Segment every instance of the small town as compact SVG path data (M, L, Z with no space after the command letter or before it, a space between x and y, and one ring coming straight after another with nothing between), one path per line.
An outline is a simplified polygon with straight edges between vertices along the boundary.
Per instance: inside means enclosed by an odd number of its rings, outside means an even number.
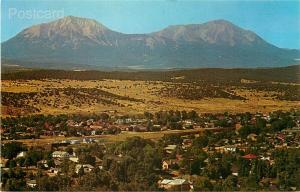
M199 114L194 111L162 111L154 113L147 112L134 116L120 115L115 111L107 111L99 114L87 115L35 115L24 117L14 117L2 118L1 136L2 140L1 165L2 178L1 183L1 189L10 191L27 190L33 191L78 190L95 190L99 191L110 190L132 191L149 190L191 191L224 190L236 191L267 190L287 190L296 191L300 190L299 181L300 177L300 111L293 109L287 112L275 111L271 113L209 114ZM117 140L109 139L115 135Z

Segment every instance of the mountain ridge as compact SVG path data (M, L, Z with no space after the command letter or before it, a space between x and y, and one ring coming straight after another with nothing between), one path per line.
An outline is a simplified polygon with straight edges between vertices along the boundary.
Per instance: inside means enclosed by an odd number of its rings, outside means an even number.
M220 19L221 20L215 20L201 24L174 25L172 25L156 33L155 34L169 38L174 40L183 39L187 41L193 41L202 40L211 43L215 43L219 40L226 40L226 38L230 41L232 41L233 36L235 35L231 33L239 32L237 33L248 33L244 35L246 36L245 37L249 42L253 41L257 39L261 40L263 40L259 37L253 32L249 30L244 30L241 28L228 21ZM231 46L235 46L234 45L235 42L229 42ZM217 39L222 35L221 39ZM191 31L192 33L193 34L189 34ZM221 34L222 32L226 34ZM184 34L187 32L188 34ZM210 33L212 34L208 34L208 32ZM170 35L171 32L171 37ZM226 37L223 36L225 35ZM190 37L193 36L195 37Z
M299 50L288 50L279 48L267 42L250 30L245 30L230 22L225 20L215 20L200 24L177 25L169 26L159 31L146 34L127 34L114 31L95 20L71 16L69 16L47 23L32 26L23 30L14 37L2 43L2 56L6 59L19 60L29 62L40 62L42 67L44 63L72 63L76 64L109 67L127 67L142 66L142 68L168 68L213 67L252 67L285 66L296 62L292 59L299 58Z

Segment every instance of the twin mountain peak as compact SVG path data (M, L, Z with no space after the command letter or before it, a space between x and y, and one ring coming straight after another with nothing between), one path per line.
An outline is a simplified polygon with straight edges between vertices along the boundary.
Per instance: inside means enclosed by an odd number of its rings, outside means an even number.
M126 34L112 30L95 20L71 16L68 16L63 18L47 23L32 26L22 31L14 37L3 43L2 44L2 57L7 59L37 63L43 67L43 63L69 63L71 67L76 65L94 67L121 67L139 66L146 69L157 68L178 68L201 67L250 67L273 66L282 66L292 64L299 55L299 51L283 49L279 48L268 43L251 31L243 29L226 20L215 20L201 24L173 25L159 31L146 34Z

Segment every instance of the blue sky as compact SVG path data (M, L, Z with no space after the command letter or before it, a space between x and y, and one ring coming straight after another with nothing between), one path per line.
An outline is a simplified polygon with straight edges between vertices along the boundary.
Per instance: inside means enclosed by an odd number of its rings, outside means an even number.
M175 0L153 1L148 0L142 1L123 1L72 0L59 1L57 0L2 0L1 13L1 42L2 42L12 37L22 30L32 25L55 20L55 16L47 17L44 15L33 16L32 11L60 11L64 16L71 15L96 19L99 22L114 30L125 33L147 33L160 30L169 25L180 24L201 23L216 19L226 19L241 27L252 30L269 42L279 47L286 48L295 48L300 49L300 0L291 1L287 0L279 1L273 1L269 0L263 1L248 1L244 0L238 1L229 0L223 1L183 1ZM33 18L24 17L24 11L29 11Z

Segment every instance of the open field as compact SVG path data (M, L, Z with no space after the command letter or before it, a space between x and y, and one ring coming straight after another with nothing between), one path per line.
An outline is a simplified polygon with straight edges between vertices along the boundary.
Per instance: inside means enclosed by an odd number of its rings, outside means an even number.
M277 110L287 110L300 107L298 96L299 85L284 85L280 84L281 87L271 87L278 85L273 83L268 84L264 84L264 87L249 87L248 83L244 83L247 87L232 85L213 85L200 83L194 84L182 82L148 81L118 80L107 79L101 80L88 80L47 79L43 80L2 80L2 116L13 115L44 114L96 113L106 111L116 111L121 114L138 114L146 111L153 112L164 110L194 110L200 113L216 113L228 111L233 113L244 112L267 112ZM281 97L286 93L286 89L289 91L292 99Z
M2 96L2 116L10 116L36 114L47 114L96 113L105 111L116 112L120 114L138 114L146 111L153 112L164 110L194 110L200 113L217 113L226 111L231 113L250 112L268 112L276 110L287 110L300 107L300 65L280 68L250 69L199 69L164 71L113 71L109 72L101 71L74 71L52 70L32 70L9 72L2 74L2 86L1 90Z
M178 134L182 135L189 134L199 134L204 131L206 130L215 131L224 131L227 129L221 128L194 128L196 129L182 130L170 130L154 132L130 132L126 131L121 133L117 135L99 135L95 136L75 137L51 136L41 136L40 139L21 139L17 141L22 143L28 146L45 146L49 145L49 147L52 143L59 142L66 140L79 140L85 138L93 138L99 141L101 141L101 143L112 143L121 141L125 141L128 138L137 136L142 138L145 139L157 140L167 134ZM10 142L12 141L10 140L4 140L3 143Z

